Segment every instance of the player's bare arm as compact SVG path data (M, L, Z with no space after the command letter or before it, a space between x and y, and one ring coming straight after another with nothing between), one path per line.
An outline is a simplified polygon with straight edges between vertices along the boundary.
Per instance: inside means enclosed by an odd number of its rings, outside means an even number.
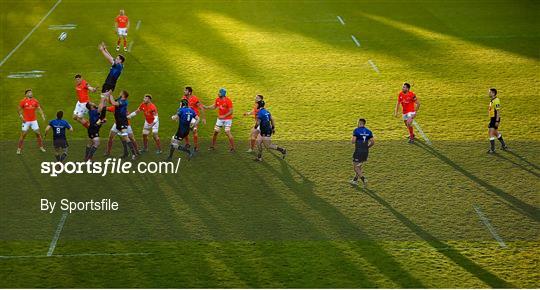
M351 143L354 144L355 144L357 140L356 136L352 136Z
M51 128L51 127L52 126L48 125L45 130L44 135L45 139L46 138L48 133Z
M46 118L43 110L41 106L40 106L37 108L44 122L46 119Z
M260 119L257 118L256 121L256 125L255 123L254 129L257 129L259 127L260 123Z
M394 113L394 117L397 117L398 116L399 104L399 99L396 103Z
M228 113L227 113L223 115L219 115L218 118L223 119L233 114L233 108L231 108Z
M21 107L19 105L17 108L19 116L20 119L22 119L20 120L24 122L24 118L22 112L23 114L23 111Z
M203 108L205 109L209 109L212 110L216 109L216 105L214 104L209 106L204 106L203 104Z
M201 118L202 123L205 124L206 124L205 107L205 106L201 104L203 103L198 102L197 105L200 110Z
M137 109L131 113L126 117L129 119L130 119L135 116L140 112L140 109ZM154 113L154 116L156 116L158 115Z
M369 139L368 144L368 148L370 148L375 144L374 137L373 137ZM356 138L355 136L354 138Z
M420 107L420 102L417 97L416 99L415 97L415 103L416 103L415 108L416 116L418 113L418 111Z
M114 64L114 59L111 55L107 50L105 44L103 42L99 45L99 49L107 60L112 64Z
M272 133L275 134L275 125L274 120L271 116L270 119L270 120L272 128Z

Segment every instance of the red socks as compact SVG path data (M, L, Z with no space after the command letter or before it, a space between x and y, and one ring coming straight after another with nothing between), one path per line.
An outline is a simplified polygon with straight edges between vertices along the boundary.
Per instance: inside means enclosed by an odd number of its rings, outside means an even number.
M36 134L38 147L41 147L39 148L43 147L43 145L42 138L40 134Z
M143 135L143 146L144 150L148 150L148 137L147 135Z
M411 126L409 127L408 128L408 129L410 137L413 137L414 136L413 127Z

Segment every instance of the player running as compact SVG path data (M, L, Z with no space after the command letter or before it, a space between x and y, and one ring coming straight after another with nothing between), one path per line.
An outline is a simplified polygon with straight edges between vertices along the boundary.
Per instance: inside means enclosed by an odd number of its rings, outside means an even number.
M152 97L150 94L146 94L143 99L143 102L139 105L138 109L133 112L127 116L129 120L130 119L137 115L141 110L144 114L145 120L142 132L143 142L143 148L141 152L148 152L148 136L151 129L153 136L153 138L156 144L157 149L156 154L161 154L161 148L160 139L158 133L159 127L159 123L157 107L155 105L152 101Z
M415 137L412 124L417 114L420 104L415 94L410 89L410 83L403 83L402 90L399 94L397 102L395 108L394 112L394 116L397 117L400 103L402 107L402 117L405 124L409 132L409 143L414 143L414 139Z
M112 148L114 140L114 137L119 136L120 131L116 128L116 123L113 123L110 130L108 138L108 142L106 148L106 152L105 150L104 156L107 157L111 155ZM130 123L131 121L132 120L128 119L128 123L127 132L129 140L131 141L134 147L136 152L139 152L137 143ZM116 109L116 107L114 106L107 106L106 111L114 113ZM129 110L127 113L129 114Z
M251 129L249 148L247 151L249 153L253 152L255 150L256 146L257 139L260 133L259 127L255 127ZM254 106L252 110L245 113L244 112L244 116L248 116L252 115L255 120L256 123L257 121L257 115L259 111L259 101L263 101L264 97L263 96L258 94L255 98L255 102Z
M101 94L101 98L108 99L111 97L115 89L117 81L121 74L123 70L125 58L124 56L120 54L115 58L113 58L106 48L105 44L102 42L99 46L99 48L105 58L111 63L111 67L107 77L102 87ZM101 124L105 119L106 114L106 110L102 110L99 122Z
M99 122L99 118L102 110L105 110L105 106L106 100L102 98L98 106L91 102L88 102L86 105L88 110L89 120L89 126L87 130L88 135L89 139L87 146L86 145L85 161L92 160L93 156L97 150L100 143L99 135L99 131L101 127L101 123Z
M122 90L118 99L114 99L112 95L109 96L109 100L115 107L114 116L115 114L115 121L116 129L119 131L118 135L121 138L124 150L124 154L120 158L125 158L129 156L128 147L132 155L132 159L135 159L137 155L134 145L128 136L128 120L127 115L128 99L129 95L127 91Z
M184 92L182 99L188 100L188 106L196 112L197 116L201 116L202 124L206 124L205 112L204 110L205 108L199 100L197 96L193 95L193 91L191 87L187 86L189 87L185 87ZM198 136L198 122L193 128L194 151L199 151ZM189 146L189 134L185 139L185 144Z
M190 160L193 155L193 151L190 151L187 147L180 144L180 141L188 136L191 129L196 126L199 121L199 118L197 114L193 109L189 107L188 100L183 99L181 102L181 106L178 110L176 114L171 117L174 120L179 122L179 125L176 134L172 137L171 142L169 155L167 160L170 161L176 149L187 153Z
M217 137L220 131L221 127L224 127L225 134L226 134L229 140L230 146L230 152L234 152L235 150L233 137L230 131L231 130L233 115L233 104L231 100L226 95L227 93L225 88L221 88L215 101L213 105L209 106L202 106L206 109L214 109L218 108L218 117L214 129L212 144L209 150L214 150Z
M257 120L254 129L260 128L260 133L257 139L257 143L258 153L254 161L262 161L263 144L266 149L278 150L282 154L282 158L285 159L287 152L287 150L276 145L272 144L271 135L275 133L275 126L274 121L269 111L265 109L265 102L261 99L258 103L258 107Z
M488 93L490 98L489 110L488 111L490 119L488 126L488 132L490 143L490 148L487 153L495 153L495 140L496 138L500 141L501 145L501 149L505 151L510 149L506 145L504 141L501 133L499 133L498 128L500 124L500 115L501 105L500 100L497 96L497 90L494 88L490 88Z
M69 146L67 140L65 132L67 129L73 132L73 128L67 121L63 120L63 111L58 111L56 115L58 117L55 119L50 121L48 125L45 130L45 138L48 132L52 127L53 133L53 146L55 150L55 156L56 160L60 162L64 161L67 156L68 146Z
M358 180L359 178L362 182L365 189L367 186L367 178L363 174L362 166L368 159L369 148L370 148L375 144L373 135L371 131L365 127L366 120L362 118L358 120L358 127L353 131L353 135L351 143L355 144L355 151L353 155L353 168L355 173L355 177L349 182L353 185L358 185Z
M115 18L115 24L117 32L118 38L117 42L116 51L120 51L120 43L123 38L123 43L124 51L127 51L127 35L128 29L130 24L128 16L126 16L124 11L123 9L119 11L119 15Z
M39 148L42 152L47 152L43 146L42 138L39 127L35 112L39 110L41 116L44 122L46 119L44 113L37 99L34 99L32 89L25 89L25 97L20 102L18 108L18 112L19 116L22 121L22 127L18 145L17 153L18 155L22 154L22 150L24 141L28 132L28 129L31 128L36 135L37 141Z
M73 119L77 121L82 124L85 128L89 128L89 123L85 118L84 120L84 116L88 111L86 105L89 100L89 92L96 92L96 88L89 85L86 80L85 81L79 73L75 77L75 88L78 99L77 103L73 112Z

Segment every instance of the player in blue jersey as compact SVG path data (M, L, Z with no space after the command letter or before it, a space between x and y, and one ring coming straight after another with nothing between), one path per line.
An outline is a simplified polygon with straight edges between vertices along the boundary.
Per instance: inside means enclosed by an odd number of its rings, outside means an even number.
M107 99L110 97L115 89L117 81L121 74L123 70L125 58L124 56L120 54L114 58L112 56L108 51L104 43L103 42L99 45L99 49L102 53L104 57L108 60L111 65L109 72L105 81L102 87L101 93L101 97ZM105 118L106 110L102 110L99 123L102 123Z
M99 121L100 115L103 110L105 110L105 106L106 100L102 99L98 106L91 102L86 103L86 108L88 109L89 121L89 126L87 130L89 139L89 141L86 147L85 161L91 160L97 149L100 143L99 136L99 131L101 127L101 123Z
M128 117L128 99L129 95L127 91L122 90L120 94L119 98L115 99L111 94L108 99L115 108L114 112L116 129L118 132L117 134L120 138L122 142L123 146L124 152L121 158L125 158L129 156L128 147L131 152L132 159L135 159L137 155L137 152L134 145L129 137L128 130L129 125L127 115Z
M53 129L53 146L55 150L55 156L57 161L64 161L67 156L67 150L69 145L68 144L65 132L67 129L73 132L73 128L67 121L62 119L63 117L63 111L58 111L56 115L58 117L55 119L50 121L48 125L45 130L45 138L49 130Z
M362 166L368 159L369 148L370 148L375 144L373 135L371 131L365 127L366 120L361 117L358 121L358 126L353 132L351 143L355 145L355 151L353 155L353 168L355 173L355 177L349 182L353 185L358 185L358 178L362 181L364 188L367 186L367 180L363 174Z
M275 124L270 112L265 108L265 103L263 100L259 100L257 103L258 110L256 123L254 127L256 129L258 128L260 132L257 139L257 143L258 153L254 161L262 161L262 156L263 146L268 149L276 150L282 153L282 158L285 159L287 152L287 150L272 143L271 137L275 132Z
M196 126L199 121L199 117L195 111L189 107L188 99L183 99L181 102L181 106L178 110L176 114L171 117L173 120L178 121L179 125L176 134L171 138L170 152L167 160L172 160L172 157L176 149L188 153L189 160L193 156L193 152L185 146L181 145L180 142L189 135L190 130Z

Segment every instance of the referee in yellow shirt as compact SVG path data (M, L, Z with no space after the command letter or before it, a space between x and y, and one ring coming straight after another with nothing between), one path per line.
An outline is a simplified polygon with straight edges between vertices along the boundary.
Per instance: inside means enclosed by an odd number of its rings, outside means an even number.
M489 113L490 121L488 127L488 131L490 143L490 150L487 152L491 154L495 153L495 140L496 138L500 141L501 145L501 149L506 151L508 148L505 143L503 139L502 135L498 130L499 125L501 116L500 115L501 105L500 100L497 96L497 90L494 88L490 88L489 91L490 100L489 109Z

